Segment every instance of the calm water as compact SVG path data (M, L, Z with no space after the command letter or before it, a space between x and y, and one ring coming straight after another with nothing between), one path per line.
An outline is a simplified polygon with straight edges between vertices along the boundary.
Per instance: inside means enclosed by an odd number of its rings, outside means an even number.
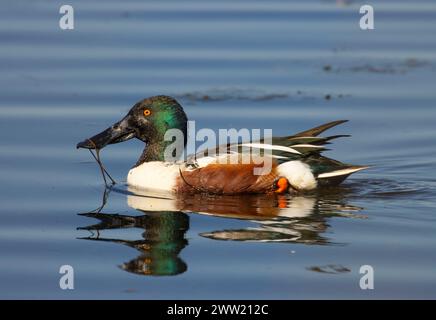
M373 1L376 13L375 31L362 31L358 28L360 0L339 6L335 1L200 1L104 1L70 1L76 11L75 31L62 31L58 27L60 1L13 1L5 1L0 12L0 204L0 298L124 298L129 299L214 298L436 298L436 141L436 42L436 4L432 1ZM108 195L101 214L89 213L101 205L104 189L99 171L88 152L75 150L75 144L120 119L137 100L156 94L176 96L198 128L272 128L275 135L291 134L334 119L351 119L349 123L332 130L332 134L353 134L352 138L337 140L326 155L351 163L373 165L372 169L352 176L342 187L317 194L294 197L202 197L162 200L132 195L123 183L127 172L141 152L141 143L132 141L104 149L102 157L110 173L120 182ZM75 272L75 290L59 290L60 265L73 265ZM359 289L359 267L371 264L375 273L375 290Z

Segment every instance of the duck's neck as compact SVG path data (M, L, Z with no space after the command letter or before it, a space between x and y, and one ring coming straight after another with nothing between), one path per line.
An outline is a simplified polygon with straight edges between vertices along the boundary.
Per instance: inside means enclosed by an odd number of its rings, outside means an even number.
M144 149L140 157L135 165L135 167L136 167L146 162L155 161L164 161L165 156L165 149L167 146L163 143L149 143Z
M186 136L187 132L185 128L180 131L183 133L183 137L178 137L181 141L177 140L173 141L166 141L164 135L160 136L161 135L156 136L152 139L148 140L147 144L142 153L140 157L134 167L136 167L146 162L157 161L162 161L169 162L178 160L182 154L185 148L187 140Z

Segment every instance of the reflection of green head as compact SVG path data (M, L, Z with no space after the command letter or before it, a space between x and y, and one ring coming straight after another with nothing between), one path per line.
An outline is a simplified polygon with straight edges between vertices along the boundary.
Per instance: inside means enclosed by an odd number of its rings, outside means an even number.
M187 265L178 255L180 252L188 243L184 236L189 227L189 217L185 214L178 212L145 212L148 218L145 223L145 231L143 234L145 241L141 241L141 244L134 246L143 253L140 256L133 260L122 265L123 269L136 274L163 276L170 275L176 275L187 271Z
M137 258L129 262L122 265L121 268L132 273L143 275L164 276L168 276L181 274L187 270L187 266L185 262L177 256L160 256L156 259L151 259L146 255L142 255Z

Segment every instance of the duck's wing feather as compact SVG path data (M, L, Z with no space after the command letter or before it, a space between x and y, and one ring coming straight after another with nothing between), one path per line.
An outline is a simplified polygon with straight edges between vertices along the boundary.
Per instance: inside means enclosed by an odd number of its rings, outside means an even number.
M303 131L292 136L295 137L307 137L305 136L311 137L315 137L327 130L343 123L348 122L348 120L336 120L338 121L333 121L316 127Z
M311 155L320 155L322 151L329 150L324 146L330 144L331 140L342 137L349 137L349 135L336 135L324 137L319 137L318 135L331 128L348 121L349 120L338 120L321 125L316 127L293 135L281 137L272 137L270 143L265 143L264 139L252 142L230 143L198 152L187 157L187 163L195 165L198 159L215 157L219 155L228 154L256 154L263 156L264 152L270 152L272 156L279 164L287 161L298 160Z

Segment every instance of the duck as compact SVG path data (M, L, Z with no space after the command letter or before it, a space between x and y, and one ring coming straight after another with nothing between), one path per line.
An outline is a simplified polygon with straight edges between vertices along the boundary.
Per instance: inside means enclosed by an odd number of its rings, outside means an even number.
M250 193L261 194L302 193L341 184L348 176L369 167L360 165L352 165L328 158L322 155L330 141L347 135L319 136L325 131L349 120L337 120L289 136L273 137L267 141L263 140L230 143L190 155L181 157L180 150L185 151L187 143L188 119L183 107L171 96L159 95L143 99L135 104L124 118L101 132L77 144L77 148L101 150L109 145L120 143L135 138L145 142L144 150L135 164L127 173L127 185L132 188L173 194L194 193L219 194L229 195ZM166 136L170 130L180 134L176 142ZM169 153L173 156L176 152L178 157L167 157ZM267 161L270 166L264 166Z

